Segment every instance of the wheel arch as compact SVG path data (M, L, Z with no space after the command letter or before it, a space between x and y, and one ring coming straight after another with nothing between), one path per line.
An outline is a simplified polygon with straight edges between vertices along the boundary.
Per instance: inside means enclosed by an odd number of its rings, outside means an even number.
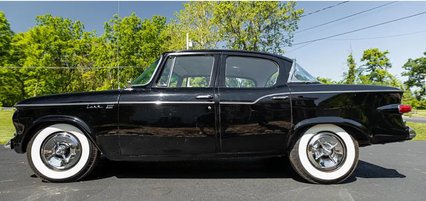
M287 150L291 150L299 138L303 135L306 130L315 125L322 124L332 124L338 126L342 128L356 140L357 140L360 146L365 146L369 145L372 138L372 134L365 126L360 123L353 120L343 118L339 117L315 117L317 118L306 119L298 123L292 128L287 140Z
M27 145L33 136L42 128L55 124L62 123L69 124L76 127L82 131L83 133L96 148L100 151L101 151L98 144L97 144L89 126L83 121L80 119L76 117L64 115L47 115L49 116L45 116L41 117L33 122L26 130L27 130L24 134L24 139L23 137L21 148L24 154L27 150Z

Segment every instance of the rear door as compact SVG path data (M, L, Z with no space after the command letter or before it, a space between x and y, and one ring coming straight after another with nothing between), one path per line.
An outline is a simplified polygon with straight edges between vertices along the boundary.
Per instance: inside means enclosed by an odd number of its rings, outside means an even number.
M291 64L273 56L244 53L231 52L222 54L217 88L219 99L219 106L220 145L222 153L261 152L283 152L285 145L288 133L291 127L291 116L290 93L287 83L288 73Z

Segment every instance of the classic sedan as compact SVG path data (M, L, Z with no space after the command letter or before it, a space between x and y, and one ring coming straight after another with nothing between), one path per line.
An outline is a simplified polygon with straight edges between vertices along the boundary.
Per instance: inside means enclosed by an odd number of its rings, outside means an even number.
M416 134L413 129L406 126L401 114L411 111L411 106L400 104L403 93L399 88L384 86L350 85L329 85L321 84L293 60L285 57L267 53L223 50L184 51L166 52L125 89L104 91L50 95L31 98L18 103L12 120L16 130L15 137L5 145L19 153L27 153L29 164L39 178L52 182L67 182L81 180L93 170L101 153L110 160L121 161L172 160L187 160L207 158L222 158L248 156L262 156L267 157L288 156L295 171L308 181L314 183L339 183L349 177L357 166L360 147L375 144L411 140Z

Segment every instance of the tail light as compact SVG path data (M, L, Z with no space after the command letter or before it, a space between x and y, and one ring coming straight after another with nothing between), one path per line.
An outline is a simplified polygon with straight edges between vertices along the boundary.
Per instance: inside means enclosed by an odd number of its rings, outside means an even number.
M402 113L400 114L405 113L411 112L411 106L409 105L399 105L398 107L399 113Z

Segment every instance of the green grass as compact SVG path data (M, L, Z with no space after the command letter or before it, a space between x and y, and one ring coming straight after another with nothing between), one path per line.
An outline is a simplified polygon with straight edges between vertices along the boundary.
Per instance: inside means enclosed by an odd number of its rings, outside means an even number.
M15 133L15 130L12 123L12 116L14 111L0 111L0 144L2 144L6 143L9 139L13 138L13 133ZM424 123L419 123L407 122L407 126L411 127L416 131L417 135L413 140L414 141L426 141L426 124Z
M413 110L412 112L404 114L404 116L419 117L426 117L426 110Z
M416 131L417 136L412 140L414 141L426 141L426 124L424 123L419 123L407 122L406 125L412 128Z
M6 143L9 139L13 138L13 134L16 132L12 123L12 116L14 111L0 111L0 144L2 144Z

